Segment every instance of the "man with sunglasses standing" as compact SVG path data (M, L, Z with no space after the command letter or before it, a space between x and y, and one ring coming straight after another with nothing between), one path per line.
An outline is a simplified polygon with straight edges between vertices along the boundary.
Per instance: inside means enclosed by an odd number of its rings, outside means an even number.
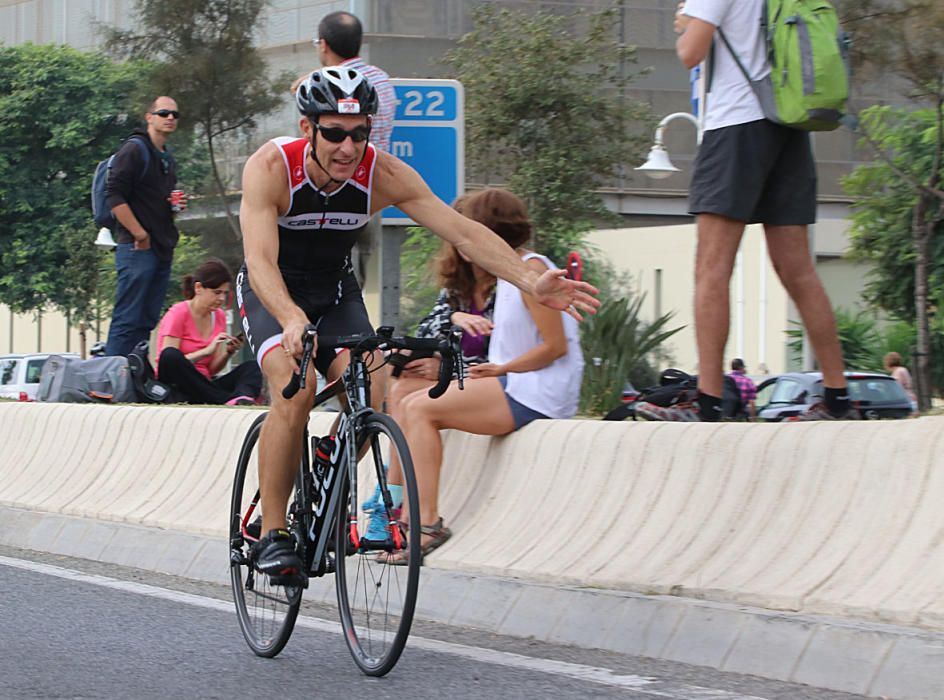
M179 236L174 220L175 208L178 212L186 207L186 199L178 200L173 208L171 204L171 193L176 185L176 163L166 144L168 137L176 131L180 116L175 100L167 96L160 96L151 103L145 115L146 129L136 129L126 140L114 157L106 186L106 202L117 220L115 261L117 273L116 298L106 348L106 355L127 356L138 342L148 339L152 329L157 325L169 282L173 252Z
M397 206L419 224L451 243L471 261L530 294L541 303L580 318L578 309L593 312L598 304L592 285L564 278L565 270L538 272L528 267L502 239L481 224L466 218L437 198L418 174L400 159L375 148L368 140L377 106L377 93L360 72L342 66L315 71L297 86L295 93L303 138L274 138L248 159L243 174L240 222L244 239L245 263L236 279L237 300L247 340L271 387L272 405L259 440L259 472L264 536L253 546L253 564L276 584L288 582L302 567L285 524L285 513L299 459L300 440L317 384L313 378L292 400L283 398L280 390L297 370L305 325L315 324L320 334L333 336L373 332L349 256L358 230L382 208ZM313 365L331 381L339 377L347 365L347 354L316 346ZM372 403L379 408L384 388L379 380L372 385Z

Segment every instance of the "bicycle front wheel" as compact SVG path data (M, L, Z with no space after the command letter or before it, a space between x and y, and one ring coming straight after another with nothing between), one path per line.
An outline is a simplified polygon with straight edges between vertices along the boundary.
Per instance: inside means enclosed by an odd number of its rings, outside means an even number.
M413 465L407 444L397 424L387 415L375 413L365 419L358 434L359 448L366 451L358 466L358 485L356 521L350 517L350 498L343 502L336 523L336 550L337 554L336 587L341 620L346 642L358 667L367 675L381 676L389 672L397 662L407 641L415 608L421 563L419 503ZM394 455L399 459L403 477L403 509L390 512L373 498L378 486L389 493L386 481L385 466ZM374 529L368 531L369 519L380 517L389 534L385 544L380 544L375 536L367 537ZM351 525L357 523L359 546L354 546ZM390 526L390 517L398 525ZM346 488L341 497L348 497Z
M254 570L249 553L251 546L260 536L261 503L258 486L258 439L266 414L262 414L252 425L247 433L238 459L232 494L229 530L231 581L239 624L246 641L255 654L265 657L274 657L282 650L292 633L301 602L301 587L272 585L267 576Z

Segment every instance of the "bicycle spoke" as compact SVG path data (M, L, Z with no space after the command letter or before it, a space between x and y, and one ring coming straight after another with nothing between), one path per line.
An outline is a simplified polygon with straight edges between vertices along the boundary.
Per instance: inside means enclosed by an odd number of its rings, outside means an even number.
M300 605L301 589L295 586L276 586L271 584L269 577L252 570L249 539L243 536L243 519L246 514L258 513L258 440L264 414L252 426L246 436L237 466L233 489L230 517L231 567L231 581L239 624L247 643L256 655L273 657L280 652L291 634Z
M369 675L382 675L392 668L402 651L411 626L418 584L419 566L418 552L389 547L364 549L345 560L337 575L338 595L347 642L358 665ZM399 430L389 417L373 414L363 428L370 446L359 466L360 493L355 501L363 506L365 497L372 504L372 513L364 513L361 507L357 513L358 522L371 523L371 519L389 515L386 507L391 495L385 481L383 454L387 450L396 450L396 456L403 468L403 492L409 499L405 512L418 512L415 481L408 451ZM378 486L384 502L382 506L369 498ZM375 524L363 531L379 532ZM384 523L389 538L389 521L384 517ZM394 558L405 560L394 565ZM414 526L418 533L419 525L417 521Z

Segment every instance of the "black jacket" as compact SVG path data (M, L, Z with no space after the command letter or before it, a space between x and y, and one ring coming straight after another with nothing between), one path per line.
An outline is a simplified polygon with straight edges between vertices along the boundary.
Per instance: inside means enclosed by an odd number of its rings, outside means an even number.
M144 162L143 152L133 138L126 140L115 156L106 187L106 202L109 209L123 203L128 204L140 223L150 236L152 249L157 257L167 260L171 259L179 237L168 199L176 184L176 163L169 151L161 152L154 146L145 130L134 130L133 135L144 138L150 151L147 169L143 172ZM117 242L122 243L134 242L133 235L119 223L116 228Z

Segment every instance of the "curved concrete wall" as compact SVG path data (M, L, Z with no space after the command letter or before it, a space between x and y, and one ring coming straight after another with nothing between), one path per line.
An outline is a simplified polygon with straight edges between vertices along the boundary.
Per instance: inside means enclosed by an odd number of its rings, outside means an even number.
M822 423L790 425L627 423L588 421L541 421L503 439L446 432L441 509L456 536L427 560L430 566L596 587L685 596L782 610L836 614L944 630L944 417L874 423ZM244 433L258 412L234 409L1 403L0 408L0 505L117 521L225 537L233 466ZM313 432L326 432L334 414L313 414Z

